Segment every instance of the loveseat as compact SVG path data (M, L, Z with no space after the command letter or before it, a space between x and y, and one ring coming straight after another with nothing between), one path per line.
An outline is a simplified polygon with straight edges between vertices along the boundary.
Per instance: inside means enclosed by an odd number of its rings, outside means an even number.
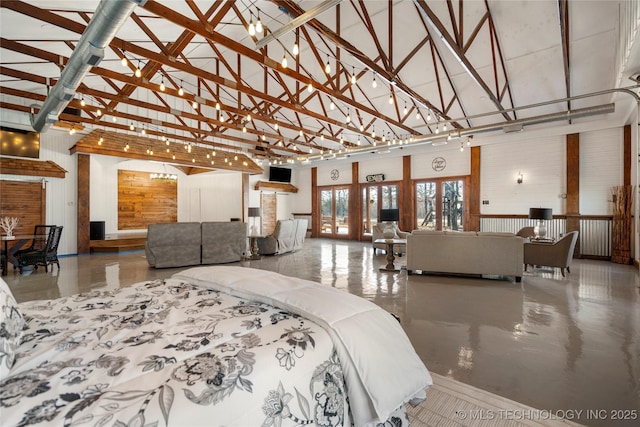
M272 255L281 254L294 251L302 248L306 235L308 223L306 219L291 219L289 220L278 220L273 232L267 236L263 237L257 239L259 255Z
M175 223L148 224L147 239L145 247L146 257L149 265L158 268L180 267L204 264L227 263L241 260L246 250L247 242L247 224L242 222L179 222Z
M519 283L523 274L524 244L524 239L511 233L483 232L457 232L414 230L407 238L407 256L406 267L409 275L416 271L438 273L513 276Z

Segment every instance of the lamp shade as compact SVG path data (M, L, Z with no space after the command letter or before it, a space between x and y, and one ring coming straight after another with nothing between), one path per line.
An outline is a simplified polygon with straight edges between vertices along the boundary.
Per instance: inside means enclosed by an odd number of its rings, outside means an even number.
M380 209L379 221L399 221L399 209Z
M552 209L548 208L530 208L529 211L529 219L544 220L551 220L552 218Z
M259 207L249 207L248 210L248 217L261 217L261 208Z

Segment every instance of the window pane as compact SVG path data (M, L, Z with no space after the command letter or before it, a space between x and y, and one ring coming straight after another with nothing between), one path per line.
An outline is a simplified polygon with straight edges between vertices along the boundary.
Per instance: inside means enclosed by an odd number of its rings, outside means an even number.
M320 196L321 200L321 233L332 233L332 190L321 190Z
M417 222L416 227L420 229L436 230L436 184L433 182L416 183L416 220Z
M459 180L453 181L445 181L442 183L443 205L443 218L442 229L446 230L463 231L463 219L462 215L463 211L463 181Z
M336 222L337 234L348 234L348 226L349 204L349 189L335 189L336 217Z

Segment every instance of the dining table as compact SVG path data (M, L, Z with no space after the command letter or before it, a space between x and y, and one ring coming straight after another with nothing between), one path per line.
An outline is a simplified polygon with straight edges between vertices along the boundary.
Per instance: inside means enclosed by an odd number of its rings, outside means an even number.
M2 272L2 276L6 276L8 272L8 266L9 260L15 266L17 266L17 259L13 255L19 250L28 242L31 240L40 239L46 239L47 235L43 234L41 235L18 235L10 236L4 235L0 236L0 239L3 243ZM10 242L14 242L10 251L8 246Z

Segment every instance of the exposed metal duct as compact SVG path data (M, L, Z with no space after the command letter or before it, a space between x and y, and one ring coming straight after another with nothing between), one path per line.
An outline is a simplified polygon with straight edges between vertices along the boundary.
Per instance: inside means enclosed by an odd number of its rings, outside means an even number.
M104 58L104 50L115 36L122 25L129 17L135 7L144 5L147 0L101 0L92 19L87 26L61 74L60 78L50 92L37 115L31 114L31 124L34 130L40 132L46 132L52 124L58 121L58 117L73 98L79 85L92 67L97 65Z

